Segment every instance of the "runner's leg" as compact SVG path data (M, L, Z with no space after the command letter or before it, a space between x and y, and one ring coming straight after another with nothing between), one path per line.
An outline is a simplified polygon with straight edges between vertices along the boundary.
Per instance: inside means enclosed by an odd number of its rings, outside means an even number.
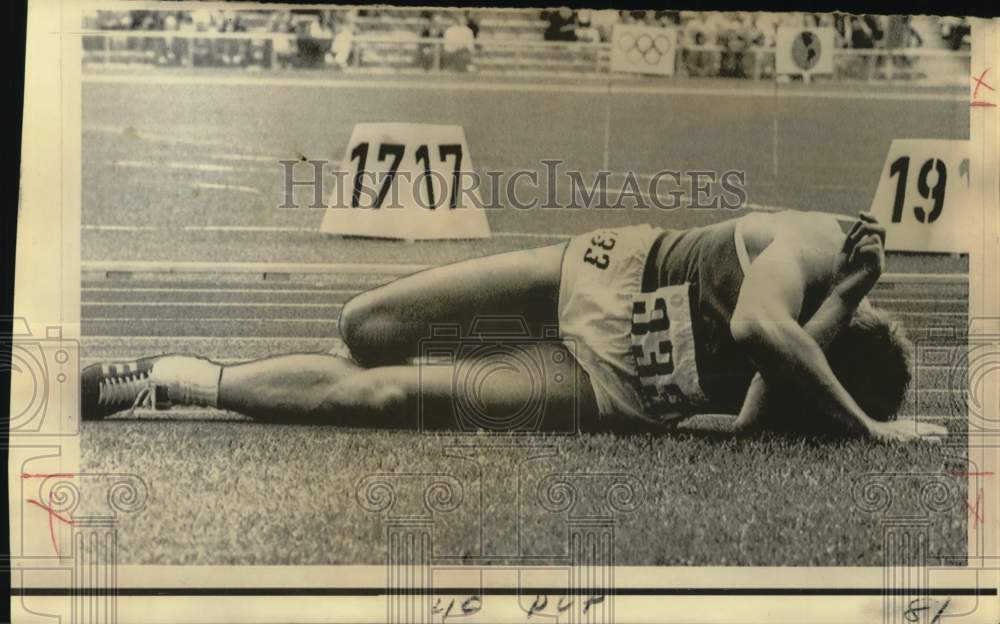
M418 354L420 340L431 337L431 327L436 324L458 324L466 334L473 320L483 316L514 316L524 319L533 332L545 324L555 325L558 320L558 299L564 243L541 248L505 253L468 260L419 272L358 295L346 304L340 316L340 333L355 359L366 367L405 363Z
M457 429L456 413L473 427L491 428L491 423L504 423L529 404L544 410L539 429L565 431L568 424L590 430L596 420L597 407L589 381L561 343L538 343L533 353L549 362L556 356L563 362L560 378L553 375L539 381L532 371L509 367L509 361L490 362L486 357L471 363L391 366L363 369L344 359L322 354L302 354L283 356L223 367L217 405L262 421L285 422L380 428L413 429L421 426L433 429ZM472 365L490 374L464 375L457 367Z
M151 357L141 378L133 379L136 389L148 377L154 384L166 386L171 402L231 409L258 419L385 427L415 427L417 399L422 399L432 414L449 414L453 400L483 407L483 411L501 413L536 396L539 388L537 376L501 365L471 387L456 382L456 366L388 366L368 371L347 360L326 354L292 354L223 367L208 360L183 356ZM430 336L432 324L459 324L466 332L476 316L515 316L526 320L530 328L556 323L563 244L549 247L482 258L425 271L360 295L347 305L342 316L342 335L363 365L406 362L418 354L420 340ZM561 419L575 411L585 419L597 413L590 380L559 341L528 342L550 355L560 351L573 383L549 383L543 374L542 390L550 410ZM133 396L117 390L103 405L92 410L97 418L131 404ZM94 388L101 386L102 372L94 369ZM543 370L551 370L544 358Z

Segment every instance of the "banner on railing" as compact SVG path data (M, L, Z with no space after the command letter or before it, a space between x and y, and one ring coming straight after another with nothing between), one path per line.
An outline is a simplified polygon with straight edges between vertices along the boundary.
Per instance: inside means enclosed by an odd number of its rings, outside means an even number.
M678 34L677 29L656 27L641 25L616 25L613 31L610 61L612 72L618 72L642 74L670 75L674 73Z
M835 33L834 28L778 27L776 41L776 73L804 75L821 74L832 74L834 70Z
M355 125L342 162L343 171L329 200L320 231L331 234L412 240L489 238L489 224L478 193L472 161L462 126L406 123L361 123Z

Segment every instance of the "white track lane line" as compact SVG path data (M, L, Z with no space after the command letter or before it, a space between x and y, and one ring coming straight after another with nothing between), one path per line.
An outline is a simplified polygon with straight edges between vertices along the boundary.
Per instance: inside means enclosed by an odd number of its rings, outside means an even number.
M263 173L281 173L280 168L241 165L241 166L189 161L171 161L161 162L141 160L109 160L108 163L116 167L125 168L161 170L166 169L204 172L211 173L252 173L256 174Z
M344 303L292 303L270 302L166 302L158 301L154 302L118 301L88 301L82 302L82 306L139 306L160 308L169 306L176 307L262 307L319 308L325 307L342 308ZM265 318L252 320L271 320ZM131 289L119 289L131 292Z
M342 295L352 295L361 292L366 287L360 284L358 289L325 289L321 288L311 289L253 288L176 288L146 287L130 288L127 281L119 286L111 288L97 287L85 287L80 289L80 293L148 293L181 294L186 293L209 294L261 294L278 296L288 294ZM877 293L868 297L877 302L896 305L905 304L966 304L968 299L955 297L943 298L918 298L894 297L889 293L885 294ZM105 301L99 300L85 300L82 304L109 304L120 303L116 301ZM246 305L254 305L252 301Z
M872 88L857 91L796 88L777 88L773 85L735 89L727 86L687 86L663 82L647 85L602 83L592 84L549 82L512 82L409 80L334 79L328 78L250 75L165 75L154 73L138 74L82 74L82 83L172 85L191 85L272 89L276 87L297 87L327 89L407 90L473 92L477 91L496 92L607 95L647 95L710 96L731 99L738 98L859 100L968 102L968 93L887 92Z
M242 324L251 323L304 323L308 322L321 323L330 323L336 320L331 318L260 318L216 317L194 318L190 317L174 318L147 318L125 317L82 317L81 322L108 322L159 323L182 322L221 322ZM281 337L275 336L271 339Z
M229 160L255 162L265 162L275 164L283 160L294 160L288 156L284 157L250 154L231 154L214 153L207 156L210 158L220 160ZM337 162L330 162L331 165L340 164Z
M99 225L81 225L81 230L87 231L92 230L96 231L125 232L129 232L148 231L152 232L161 231L163 228L156 226L124 225L114 224L101 224Z
M185 261L181 262L147 261L85 261L80 264L83 272L144 272L160 274L169 273L263 273L330 274L374 276L383 275L405 275L429 268L434 265L406 264L317 263L268 263L238 262L234 263Z
M121 361L127 361L135 359L136 355L127 354L125 355L116 355L104 357L80 357L80 363L83 367L102 362ZM212 361L219 364L238 364L249 360L241 358L222 358L212 357Z
M301 233L320 234L318 228L306 228L295 226L273 226L219 225L205 225L203 226L184 226L180 228L162 228L163 230L191 232L244 232L267 233Z
M274 226L215 225L171 227L140 225L99 224L83 224L80 229L87 231L106 232L204 232L237 233L243 232L254 233L286 233L315 235L326 234L319 231L318 227ZM494 238L517 238L550 240L571 238L573 234L555 233L525 232L515 232L503 231L490 234Z
M349 263L281 263L162 261L82 261L80 270L87 272L178 273L251 273L340 274L355 275L406 275L431 268L436 265L416 264L371 264ZM967 273L887 273L882 276L882 281L898 283L968 283L969 277Z
M177 161L161 162L134 160L110 160L109 163L117 167L129 168L152 169L161 169L165 168L178 169L185 169L209 172L233 172L241 170L238 167L230 165L222 165L206 163L184 162Z
M933 304L950 303L954 304L961 303L968 303L967 299L954 297L934 299L930 298L900 298L889 296L879 293L869 294L869 299L882 302L897 304Z
M167 288L153 287L129 288L127 282L121 286L113 288L93 287L85 287L80 289L82 293L111 292L132 292L136 293L145 292L176 293L223 293L246 294L275 293L288 294L328 294L332 295L351 294L361 292L357 289L309 289L233 288Z
M83 366L102 362L125 361L135 359L135 354L124 353L99 357L80 357L80 364ZM222 364L236 364L251 361L245 358L216 358L211 361ZM953 369L945 365L928 365L920 367L925 371L932 372L940 372ZM923 388L922 391L945 390L940 388ZM243 338L239 338L235 340L243 340ZM281 355L281 353L277 353L274 355Z
M228 341L233 337L215 336L142 336L110 335L83 335L80 340L86 341L104 341L117 342L128 341L165 342L169 341L186 342ZM296 336L290 337L246 336L240 336L237 340L246 342L257 341L309 342L314 343L318 342L341 343L340 338L335 336L309 337Z
M132 140L142 140L160 143L183 145L189 145L201 147L210 147L216 149L233 148L231 141L185 137L181 137L171 134L160 132L153 132L141 131L131 126L116 126L96 124L89 124L82 127L82 132L89 133L117 134Z
M239 192L258 195L262 194L261 190L257 188L243 185L233 185L217 183L201 182L196 182L189 185L195 189L216 190L228 192Z
M285 323L318 322L330 322L335 321L336 317L298 318L253 318L231 317L164 317L148 318L126 317L92 317L82 316L81 321L86 322L121 322L158 323L183 321L198 322L229 322L238 323L255 322L260 323L264 322ZM945 312L931 313L904 313L896 313L896 317L912 317L921 318L950 317L963 318L968 316L964 313L949 313ZM257 304L248 304L243 307L253 307ZM219 304L208 304L217 307Z
M129 126L91 125L83 126L82 132L121 135L125 138L150 142L215 148L232 147L231 141L215 140L179 136L157 132L148 132ZM210 159L276 163L285 160L298 160L298 156L288 155L284 156L268 155L253 153L226 153L217 152L207 155ZM330 165L337 165L340 161L331 161Z

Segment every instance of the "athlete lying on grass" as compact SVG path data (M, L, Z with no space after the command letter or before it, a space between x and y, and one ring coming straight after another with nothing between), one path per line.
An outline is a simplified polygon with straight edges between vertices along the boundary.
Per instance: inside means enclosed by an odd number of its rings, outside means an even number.
M483 315L508 315L526 319L532 329L558 323L559 339L534 343L549 356L571 359L582 384L546 384L546 410L555 415L577 410L581 430L632 429L636 424L671 425L695 413L718 412L736 414L734 431L798 428L796 419L836 424L841 430L885 440L932 438L945 434L943 427L894 420L910 382L909 345L899 326L865 300L883 270L885 229L863 214L846 236L833 216L790 211L774 214L753 214L702 228L669 231L642 225L595 231L557 245L478 258L417 273L359 295L345 305L338 323L352 359L326 354L293 354L225 366L200 358L173 355L89 366L83 373L83 417L100 418L141 404L209 406L239 412L257 420L393 428L416 427L417 400L423 400L423 414L449 414L454 404L472 401L499 414L523 406L537 390L537 380L516 371L494 376L471 397L467 386L455 383L455 366L413 364L432 326L450 323L466 327ZM455 422L423 422L424 426L448 428ZM553 421L547 412L540 428Z

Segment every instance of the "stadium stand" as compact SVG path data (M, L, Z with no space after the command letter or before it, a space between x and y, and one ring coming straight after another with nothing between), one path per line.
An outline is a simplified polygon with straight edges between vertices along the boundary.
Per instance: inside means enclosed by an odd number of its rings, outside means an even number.
M687 77L774 78L776 33L780 26L827 27L835 29L834 80L891 80L936 83L968 72L955 70L968 64L968 22L954 18L795 13L786 14L649 11L433 10L415 9L300 9L288 11L238 10L194 11L97 11L85 17L84 62L87 66L145 64L169 66L229 66L249 69L322 68L352 72L401 73L476 71L491 75L571 74L583 77L607 75L610 69L611 34L614 24L639 24L651 27L679 27L680 33L675 76ZM442 63L448 28L454 25L471 30L474 40L470 63Z

